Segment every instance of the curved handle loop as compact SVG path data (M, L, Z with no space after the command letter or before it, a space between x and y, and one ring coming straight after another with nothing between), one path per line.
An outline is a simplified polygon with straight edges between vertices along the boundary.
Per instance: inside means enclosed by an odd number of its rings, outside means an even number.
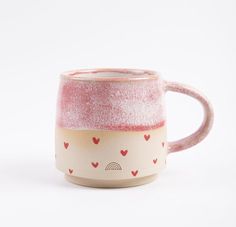
M165 91L170 91L182 93L192 97L196 99L202 104L204 111L204 119L201 125L197 131L192 134L191 135L179 140L173 142L169 142L168 145L169 153L180 151L191 147L197 144L203 140L208 134L212 126L214 117L213 109L210 103L206 97L198 91L190 86L174 82L169 82L165 81Z

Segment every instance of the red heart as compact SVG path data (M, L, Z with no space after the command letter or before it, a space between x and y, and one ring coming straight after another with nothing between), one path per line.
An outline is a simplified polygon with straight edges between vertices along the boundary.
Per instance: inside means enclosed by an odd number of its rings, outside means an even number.
M138 170L134 171L131 171L132 175L135 176L138 174Z
M145 140L148 141L150 139L150 135L144 135Z
M163 141L162 143L162 147L164 147L165 143Z
M94 163L95 162L91 162L92 166L95 168L97 168L99 164L98 162Z
M157 162L157 158L153 160L153 163L156 164Z
M72 174L73 173L73 169L69 169L69 173Z
M64 141L64 145L65 149L67 149L69 145L69 143L65 142Z
M95 137L92 138L94 144L98 144L100 141L100 139Z
M123 155L121 156L126 156L126 155L128 152L128 150L122 150L119 152Z

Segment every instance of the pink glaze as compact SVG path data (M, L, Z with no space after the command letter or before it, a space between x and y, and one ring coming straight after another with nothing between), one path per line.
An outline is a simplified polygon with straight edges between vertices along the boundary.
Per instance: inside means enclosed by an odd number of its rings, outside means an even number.
M151 71L119 69L101 69L99 70L91 70L73 71L62 74L62 78L59 93L57 117L57 125L61 127L75 129L94 129L136 131L154 129L163 126L165 121L165 113L163 105L164 91L163 87L163 82L158 75ZM109 73L109 76L101 76L102 73Z
M201 92L190 86L179 83L173 82L165 82L165 87L166 91L170 91L182 93L190 96L198 100L202 105L204 112L204 118L202 123L198 130L190 135L186 137L176 141L168 143L168 149L170 153L180 151L191 147L197 144L203 140L208 134L212 127L214 118L214 114L212 106L208 100Z
M195 89L189 86L173 82L169 82L163 81L157 73L149 70L119 69L93 69L91 70L79 70L63 73L60 85L57 108L57 126L72 129L93 129L112 130L135 131L140 131L154 129L165 125L165 119L164 96L166 91L172 91L186 94L196 99L202 104L204 111L204 120L198 130L189 136L180 140L168 143L169 152L174 152L189 148L203 140L207 135L212 127L214 115L212 107L207 98Z

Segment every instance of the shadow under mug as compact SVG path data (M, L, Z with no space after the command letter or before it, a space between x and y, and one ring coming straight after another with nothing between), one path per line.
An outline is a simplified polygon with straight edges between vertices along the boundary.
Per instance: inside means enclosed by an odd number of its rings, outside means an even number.
M56 164L57 168L65 174L66 179L74 183L94 187L126 187L139 185L153 181L160 172L166 165L166 160L167 154L183 150L195 145L205 138L212 126L213 120L213 110L207 98L194 88L175 82L167 82L160 77L159 73L148 70L126 69L93 69L89 70L78 70L66 72L61 75L57 106L56 133L55 150ZM188 137L172 142L166 142L166 121L164 95L168 91L179 92L190 96L196 99L202 104L204 111L204 119L199 129Z

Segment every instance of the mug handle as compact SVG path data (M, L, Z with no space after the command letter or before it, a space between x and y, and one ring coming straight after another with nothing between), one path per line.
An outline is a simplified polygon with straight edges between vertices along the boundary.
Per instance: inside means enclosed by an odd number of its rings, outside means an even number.
M189 148L199 143L200 142L206 137L210 130L212 126L214 117L213 109L210 103L206 97L200 92L194 88L190 87L190 86L175 82L170 82L166 81L164 82L165 86L165 91L171 91L185 94L192 97L196 99L202 104L204 111L204 117L203 121L201 125L196 132L186 137L176 141L170 142L168 142L168 147L169 153L176 152Z

